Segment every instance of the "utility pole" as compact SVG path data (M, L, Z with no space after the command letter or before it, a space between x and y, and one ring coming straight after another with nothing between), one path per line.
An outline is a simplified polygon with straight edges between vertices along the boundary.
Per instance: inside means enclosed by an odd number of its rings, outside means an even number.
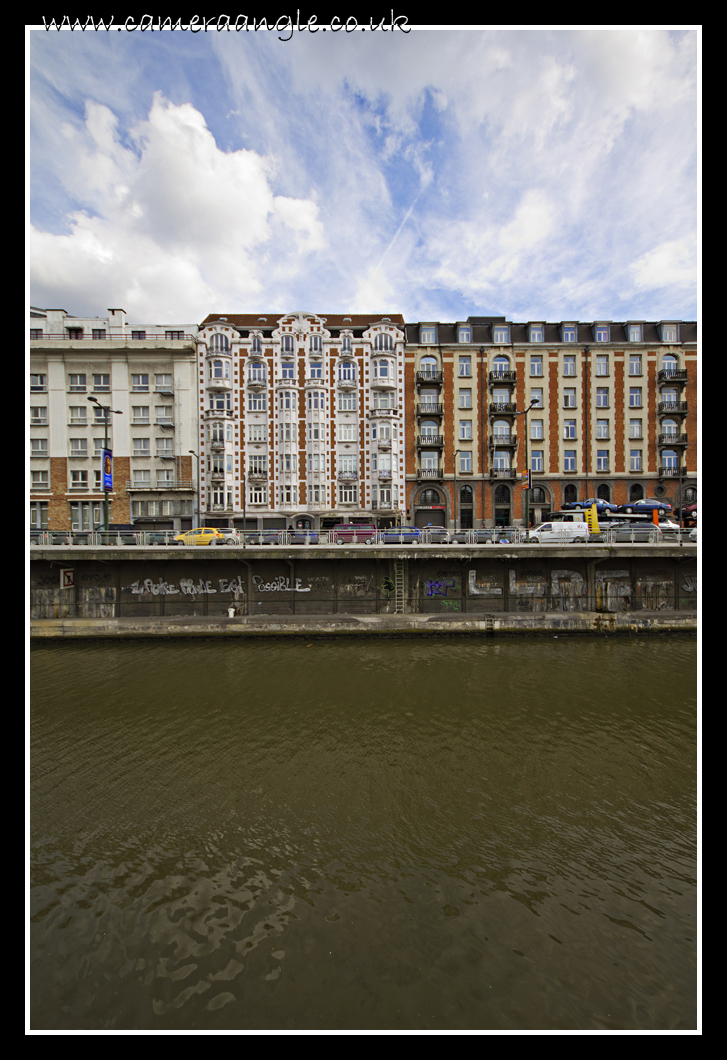
M108 430L109 426L109 413L121 414L121 410L112 410L110 406L103 405L91 394L87 400L93 403L104 411L104 454L102 459L101 482L104 496L103 503L103 531L109 532L109 500L108 495L113 486L111 479L112 471L112 463L108 460L109 446ZM109 483L107 486L107 475Z

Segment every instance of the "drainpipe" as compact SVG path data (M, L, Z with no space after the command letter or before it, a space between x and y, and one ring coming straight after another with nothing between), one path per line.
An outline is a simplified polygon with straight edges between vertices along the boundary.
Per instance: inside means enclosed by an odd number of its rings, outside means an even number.
M589 345L584 346L585 364L585 378L584 382L585 398L585 412L586 416L585 435L585 495L584 500L588 497L588 488L590 444L590 367L588 358L589 350Z

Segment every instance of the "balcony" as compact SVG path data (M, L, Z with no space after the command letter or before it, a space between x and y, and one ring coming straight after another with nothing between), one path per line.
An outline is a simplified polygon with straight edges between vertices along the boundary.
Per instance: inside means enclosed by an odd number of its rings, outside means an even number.
M687 369L663 369L659 371L657 376L658 382L675 382L685 384L688 380L688 373Z
M686 474L686 468L673 467L669 466L667 467L663 466L658 469L659 478L678 478Z
M386 390L395 390L397 386L396 379L392 376L388 377L375 377L372 379L370 384L373 389Z
M343 390L350 391L356 389L358 385L357 381L355 377L339 377L337 381L337 388Z
M517 374L516 370L502 370L498 371L492 371L488 373L488 381L490 386L500 383L515 383L517 378Z
M417 371L415 374L415 381L417 386L430 384L443 385L443 371Z
M505 479L514 480L517 476L516 468L512 467L508 468L490 468L489 475L490 479Z
M501 402L494 402L489 405L489 415L507 414L512 415L517 411L516 403L508 402L507 403Z
M391 406L389 407L380 407L369 410L369 415L373 417L379 417L394 416L398 415L398 406Z
M358 471L338 471L337 477L339 481L358 481Z
M249 389L257 391L265 389L267 385L266 375L256 374L248 375L247 383Z
M489 441L490 448L494 448L499 446L506 447L515 447L517 444L517 434L513 432L506 434L502 434L496 433L490 436Z
M256 469L247 472L247 478L248 482L261 481L267 481L268 475L267 470Z
M675 413L686 414L688 411L688 402L682 402L666 401L658 403L657 408L657 413Z
M417 482L424 481L439 480L443 480L443 470L439 468L424 468L422 469L417 469L416 474Z
M444 444L444 436L440 435L421 435L416 437L416 444L417 448L425 447L430 448L442 448Z
M150 482L138 483L133 481L127 480L125 485L127 492L138 491L153 491L157 492L171 489L189 491L194 492L194 483L190 480L174 480L166 482L154 484Z
M378 449L381 451L386 451L391 450L391 439L378 439Z
M439 416L443 415L443 404L424 403L424 404L415 404L415 414L419 416L425 416L434 415Z
M668 433L666 434L661 434L657 436L657 444L661 446L669 446L680 445L684 446L688 445L688 435L684 433Z
M218 379L209 379L206 384L206 389L212 391L228 391L232 389L232 381L229 379L216 378Z

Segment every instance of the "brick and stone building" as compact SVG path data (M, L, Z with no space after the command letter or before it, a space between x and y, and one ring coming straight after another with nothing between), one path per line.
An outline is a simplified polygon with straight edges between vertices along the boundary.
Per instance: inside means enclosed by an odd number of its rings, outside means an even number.
M186 529L192 526L195 493L193 448L197 435L195 362L197 326L129 324L124 309L108 309L108 317L71 317L65 310L30 308L30 504L32 529L91 530L101 527L103 516L101 453L104 446L104 406L109 407L109 447L113 453L113 490L109 495L109 521L112 526L134 526L139 529Z
M201 522L205 525L274 530L290 526L324 530L339 522L373 522L382 527L398 522L405 506L404 399L404 321L400 315L355 314L269 313L208 315L199 327L197 362Z
M527 466L531 470L530 524L565 502L596 496L620 505L643 498L664 499L676 507L696 499L697 451L697 324L683 321L514 322L499 316L472 316L461 322L424 321L406 324L405 389L407 504L409 521L421 526L431 523L461 527L519 524L523 519L523 476Z

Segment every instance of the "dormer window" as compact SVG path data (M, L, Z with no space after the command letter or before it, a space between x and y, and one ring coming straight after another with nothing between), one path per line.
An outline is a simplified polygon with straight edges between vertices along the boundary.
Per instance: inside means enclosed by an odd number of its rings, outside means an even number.
M576 342L576 325L562 325L562 342Z
M544 330L542 324L531 324L529 327L529 341L532 343L539 343L544 341Z
M420 330L420 344L436 344L436 326L422 326Z
M594 327L594 338L596 342L610 342L609 332L610 334L610 328L608 324L596 324Z
M472 340L472 332L471 327L467 326L460 326L458 333L458 341L461 343L470 343Z
M638 343L642 342L642 324L629 324L627 328L628 342Z
M658 326L662 342L675 343L679 341L679 331L677 322L669 323L661 322Z
M493 344L510 344L510 332L509 325L498 325L493 328Z

